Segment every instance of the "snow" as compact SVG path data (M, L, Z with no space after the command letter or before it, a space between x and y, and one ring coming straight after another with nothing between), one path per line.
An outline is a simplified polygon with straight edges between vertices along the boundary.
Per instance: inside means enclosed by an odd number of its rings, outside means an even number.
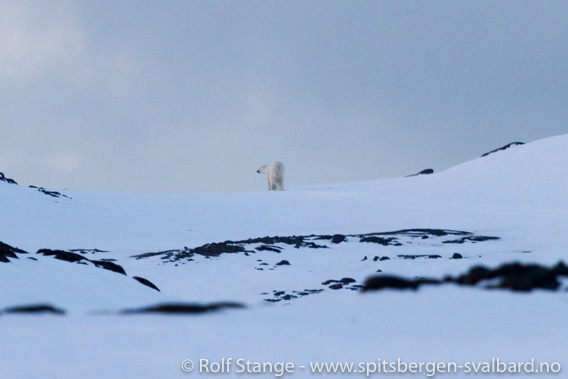
M217 361L242 358L257 362L294 362L296 371L282 376L311 377L309 370L297 367L312 362L372 362L401 359L407 362L458 362L501 360L523 362L531 360L566 364L568 332L563 328L568 312L568 301L564 284L558 292L538 290L526 294L451 286L425 287L415 292L390 290L366 293L348 289L332 290L322 282L350 277L360 284L378 271L407 278L456 276L479 264L493 267L506 262L528 262L550 266L566 258L568 214L568 134L509 148L432 175L254 193L176 196L105 193L58 190L70 198L46 196L35 189L0 182L0 241L29 252L0 265L2 284L0 310L17 305L46 303L66 310L66 316L0 314L0 365L3 378L98 378L215 376L210 373L184 373L181 366L184 359ZM444 243L453 236L418 238L402 233L395 235L402 246L384 246L350 237L339 245L323 239L312 241L328 248L314 249L276 243L282 252L253 250L261 244L246 245L254 254L237 253L167 262L159 255L138 259L132 256L153 252L188 250L210 243L270 236L351 235L427 228L463 231L500 239L459 244ZM170 302L205 303L236 300L247 307L197 315L123 315L121 310ZM86 249L84 256L91 260L111 259L125 269L127 276L86 264L71 263L35 253L42 248L67 250ZM274 377L275 373L237 375L234 363L231 372L216 376ZM135 281L134 276L144 277L160 288L160 293ZM271 304L275 291L298 296ZM440 255L439 259L402 259L399 255ZM323 291L302 296L297 293L310 289ZM365 373L334 375L360 378ZM458 251L465 259L449 259ZM290 261L290 265L276 266L282 260ZM427 377L424 373L406 376ZM389 260L373 260L387 255ZM450 378L457 374L438 374Z

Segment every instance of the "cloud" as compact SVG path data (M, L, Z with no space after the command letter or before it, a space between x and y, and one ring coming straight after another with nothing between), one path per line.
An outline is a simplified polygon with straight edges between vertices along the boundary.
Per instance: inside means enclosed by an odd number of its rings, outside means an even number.
M0 0L0 77L23 79L33 79L55 72L65 74L75 62L81 58L85 48L84 34L78 20L73 13L73 8L69 2L55 2L29 1L21 2Z

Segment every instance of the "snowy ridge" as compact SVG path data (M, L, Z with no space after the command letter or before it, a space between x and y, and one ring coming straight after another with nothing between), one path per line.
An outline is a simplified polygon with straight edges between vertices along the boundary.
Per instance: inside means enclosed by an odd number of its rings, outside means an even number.
M486 360L495 357L517 360L532 358L568 364L567 332L557 327L567 317L565 271L568 216L568 134L508 148L434 174L366 182L241 194L168 196L36 190L0 180L0 277L3 283L0 307L1 338L0 361L8 377L123 377L183 377L180 365L185 358L217 360L239 356L260 361L291 361L298 365L313 361L373 361L385 359L448 361ZM41 352L37 366L27 364L24 353L32 344ZM22 318L22 312L43 312L53 316ZM161 312L204 315L189 318L164 316ZM74 364L54 353L63 349ZM310 377L309 373L296 371L297 377ZM462 285L465 279L475 282L471 287ZM89 358L80 354L88 349Z

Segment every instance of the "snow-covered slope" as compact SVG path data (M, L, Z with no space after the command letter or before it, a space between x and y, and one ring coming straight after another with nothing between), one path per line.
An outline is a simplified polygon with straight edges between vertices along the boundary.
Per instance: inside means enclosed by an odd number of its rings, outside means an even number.
M454 284L421 287L417 292L387 290L362 294L360 290L368 278L379 273L407 279L457 277L477 265L492 267L511 262L537 263L549 267L566 258L568 214L568 134L501 150L436 174L366 182L243 194L173 196L37 190L0 180L0 237L5 252L18 247L1 262L0 331L0 364L7 377L172 377L185 375L180 366L184 359L193 359L196 373L199 359L244 358L261 362L293 362L296 366L294 377L310 377L309 362L375 362L379 359L460 363L498 358L519 361L534 359L565 364L567 332L559 326L568 314L563 284L558 291L535 290L529 294L459 287ZM246 307L197 316L131 315L122 312L160 304L194 304L204 310L228 303ZM10 307L44 304L66 311L66 316L25 317L8 312ZM40 352L30 365L30 351ZM235 365L227 375L237 374Z

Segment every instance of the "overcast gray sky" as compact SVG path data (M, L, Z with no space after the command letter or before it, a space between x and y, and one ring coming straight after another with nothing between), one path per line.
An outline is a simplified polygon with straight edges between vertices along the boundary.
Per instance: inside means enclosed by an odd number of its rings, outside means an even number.
M139 1L0 1L0 171L24 185L33 184L55 189L163 193L239 192L265 190L265 179L255 171L261 165L278 159L286 165L286 188L404 176L428 168L442 170L513 141L530 141L568 132L568 1L556 1L268 1Z

